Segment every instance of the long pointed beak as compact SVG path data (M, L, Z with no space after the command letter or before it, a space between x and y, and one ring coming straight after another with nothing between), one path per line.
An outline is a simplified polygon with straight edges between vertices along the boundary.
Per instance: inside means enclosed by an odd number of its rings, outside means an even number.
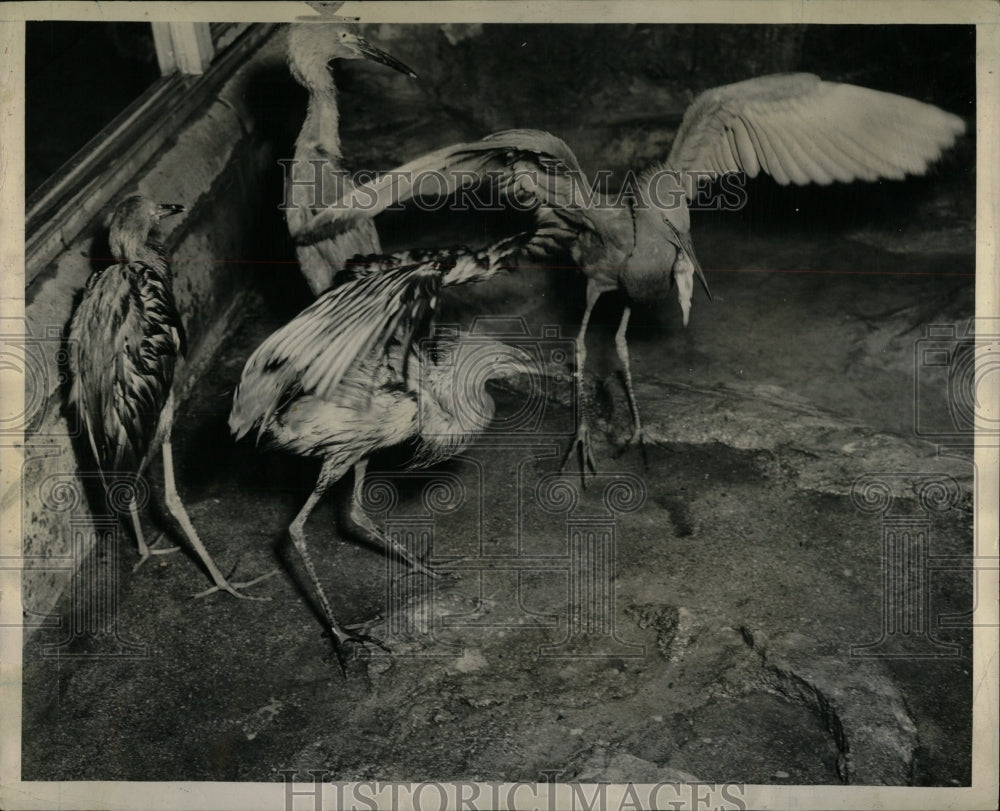
M185 207L180 204L172 204L162 203L164 204L159 204L157 214L158 220L175 214L181 213L185 211Z
M696 263L695 268L698 277L710 301L714 300L707 283L707 280L699 264Z
M676 232L679 239L679 247L684 252L707 295L710 301L713 300L707 281L696 255L689 232L683 234Z
M357 41L357 45L360 53L367 59L383 64L415 79L418 78L415 72L402 62L384 51L372 45L366 40L359 37Z

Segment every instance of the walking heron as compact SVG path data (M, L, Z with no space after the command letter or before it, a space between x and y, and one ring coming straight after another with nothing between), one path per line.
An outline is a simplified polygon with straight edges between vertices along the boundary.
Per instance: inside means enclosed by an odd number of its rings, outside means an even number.
M444 287L486 280L511 267L518 252L547 249L546 240L559 236L558 229L540 231L511 237L483 250L412 251L389 256L358 257L338 276L333 287L267 339L250 355L235 393L228 426L238 439L255 430L259 442L303 456L322 459L322 468L313 491L289 527L289 533L315 589L342 664L342 647L349 641L367 641L338 624L316 571L306 544L305 522L325 492L354 468L354 485L347 517L355 532L401 557L422 573L432 572L396 541L386 537L363 511L360 500L368 459L376 451L407 443L412 444L411 469L429 466L458 454L486 428L494 415L494 402L484 387L487 381L537 371L525 350L481 337L459 334L432 342L416 341L437 309Z
M688 322L696 274L709 292L691 242L689 208L700 182L739 172L751 178L765 172L781 185L898 179L923 173L966 129L962 119L937 107L910 98L858 86L825 81L812 74L794 73L764 76L704 91L687 108L667 159L629 177L621 194L609 195L591 187L568 145L548 132L519 129L496 133L476 142L453 145L431 152L348 194L341 203L318 215L312 223L313 234L335 235L391 206L421 194L420 179L432 177L436 192L455 193L472 175L496 180L520 206L535 204L541 218L558 210L566 226L576 230L570 253L587 278L586 303L576 344L576 389L581 392L587 353L585 334L594 304L606 291L623 290L628 302L659 302L675 283L685 326ZM632 383L626 335L631 309L626 303L615 338L634 428L627 444L643 445L643 431ZM578 409L577 433L562 464L578 449L582 476L595 471L585 410Z
M416 79L416 74L400 61L372 45L341 23L295 23L288 28L287 55L291 75L309 92L307 115L296 141L287 184L285 207L286 220L291 237L295 240L300 267L313 294L318 295L329 287L335 273L343 268L347 260L359 254L381 253L378 235L373 220L360 220L349 229L332 237L314 236L310 229L311 220L324 204L324 191L349 192L352 187L342 170L336 85L329 64L336 59L365 59L384 64Z
M230 583L214 563L191 522L176 488L171 437L175 408L172 385L176 361L186 348L184 330L174 299L171 269L164 248L149 237L160 219L184 211L180 204L158 204L139 195L125 197L116 207L110 224L109 243L115 264L92 273L70 323L69 339L78 349L70 355L71 386L68 401L80 414L89 444L105 487L109 474L142 475L158 443L162 443L165 504L205 566L215 585L197 597L221 590L238 597L252 599L239 590L265 578L245 583ZM177 549L150 549L144 539L134 493L129 500L130 520L141 555L137 568L152 555Z

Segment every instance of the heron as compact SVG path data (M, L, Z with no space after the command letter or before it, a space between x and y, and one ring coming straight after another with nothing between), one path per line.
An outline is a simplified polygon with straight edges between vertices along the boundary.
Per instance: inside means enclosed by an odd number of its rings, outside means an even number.
M345 193L352 188L342 171L336 84L329 67L334 59L366 59L383 64L416 79L416 74L406 65L373 45L341 23L295 23L288 28L287 57L291 75L310 93L306 117L297 139L286 188L285 216L290 235L295 241L301 270L314 296L326 290L330 285L334 274L343 268L347 260L359 254L379 254L381 249L374 221L359 221L349 230L330 238L316 237L310 231L310 223L318 208L323 205L322 188L340 189Z
M451 195L473 175L496 181L519 206L534 205L540 219L558 212L577 236L569 242L570 255L586 276L586 298L575 350L576 391L583 391L587 328L594 305L605 292L623 291L626 301L614 338L630 409L632 432L625 447L637 445L644 451L644 432L633 387L626 334L633 303L659 303L675 285L685 326L689 320L696 275L711 297L691 239L689 206L700 184L734 172L753 178L766 173L781 185L898 179L924 173L965 130L964 120L933 105L883 91L824 80L810 73L765 75L699 93L686 110L667 158L629 176L620 194L604 194L590 185L571 149L559 138L545 131L517 129L494 133L477 142L456 144L433 151L349 192L337 205L317 215L312 224L313 233L334 236L355 223L421 194L421 178L434 177L436 190ZM582 477L595 470L585 409L579 408L576 434L563 459L563 468L576 450Z
M68 402L79 414L102 481L107 488L109 475L142 475L157 445L161 445L166 506L210 574L214 586L195 597L223 590L237 597L253 599L241 591L276 572L246 583L230 583L218 568L197 534L176 488L171 438L175 407L172 385L177 358L185 352L185 331L174 299L172 273L165 249L151 238L151 233L162 219L184 211L183 205L154 202L137 194L123 198L113 211L108 241L115 264L93 272L71 319L68 340L77 349L70 354L71 383ZM173 552L179 548L149 548L143 535L135 493L130 494L129 513L140 556L136 570L152 555Z
M339 624L318 577L306 542L305 523L326 491L353 469L354 483L346 516L354 532L403 559L420 573L434 573L396 541L387 537L361 508L361 494L369 458L378 450L408 444L413 452L406 463L409 469L426 467L448 459L467 447L492 421L495 405L484 384L488 381L536 372L531 357L522 348L460 332L431 342L417 341L438 309L444 287L485 281L514 266L518 252L547 250L546 240L558 235L557 231L540 229L530 234L518 234L479 251L463 248L358 257L336 277L334 286L263 342L248 359L235 393L228 426L238 440L253 430L264 445L323 461L316 485L287 530L318 596L340 663L346 643L374 641Z

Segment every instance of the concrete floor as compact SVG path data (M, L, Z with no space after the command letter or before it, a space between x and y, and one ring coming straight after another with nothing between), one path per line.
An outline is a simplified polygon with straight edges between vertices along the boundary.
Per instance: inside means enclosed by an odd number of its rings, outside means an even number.
M558 500L578 479L553 477L572 417L569 387L552 382L538 400L542 421L517 446L486 440L424 478L394 474L391 457L372 463L370 477L398 491L398 503L375 518L396 531L433 532L433 558L463 557L444 578L400 576L378 552L338 534L334 493L315 511L308 527L323 582L343 623L367 622L392 651L358 650L343 678L284 530L313 485L317 465L231 443L225 425L233 388L249 353L307 299L282 265L255 277L261 292L179 416L175 443L180 487L192 517L221 568L241 580L280 567L279 575L254 588L270 602L188 598L207 581L186 553L163 557L133 574L134 545L123 529L60 606L63 628L37 631L24 650L24 780L280 780L283 769L324 770L335 780L539 780L543 771L565 780L698 780L801 784L969 785L971 774L971 631L937 622L972 609L972 582L968 571L932 572L927 620L882 657L853 656L852 647L877 641L884 630L882 532L900 517L925 521L932 556L967 555L973 550L970 457L941 457L914 432L914 398L918 396L925 433L951 424L942 386L914 361L927 324L964 323L973 309L973 144L966 139L928 179L797 192L759 181L743 212L695 214L694 241L716 298L710 303L698 290L690 328L681 329L677 304L635 312L629 336L639 401L652 440L647 467L638 452L617 453L629 422L609 343L619 312L611 299L599 306L590 336L592 373L585 399L597 425L599 477L571 511ZM582 309L582 285L569 274L522 274L490 291L467 290L459 302L477 312L524 315L533 330L552 323L572 338ZM481 224L399 219L385 222L386 248L487 236ZM100 631L66 639L74 605L103 591L115 594ZM863 511L851 497L852 484L861 475L882 477L897 497L887 515ZM923 514L913 486L934 475L953 477L957 494L946 510ZM348 109L345 155L381 150L384 131ZM402 129L398 160L447 140L437 127ZM573 528L614 541L607 558L573 559ZM527 391L494 388L501 417L519 412ZM435 481L465 495L458 505L421 496ZM600 560L616 576L609 592L597 576ZM456 117L442 131L462 136L469 124Z

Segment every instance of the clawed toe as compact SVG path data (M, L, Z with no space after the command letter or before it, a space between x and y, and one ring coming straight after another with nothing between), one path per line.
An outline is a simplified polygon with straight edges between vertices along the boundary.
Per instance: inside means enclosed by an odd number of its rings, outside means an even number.
M579 464L582 486L586 488L586 479L588 471L592 475L596 475L597 471L592 452L588 429L586 425L581 425L569 446L559 468L560 472L564 472L569 461L576 450L579 460Z
M386 653L391 653L390 649L380 640L360 630L372 626L377 620L350 627L331 626L330 631L334 641L334 647L342 673L345 679L347 674L346 669L345 646L349 643L365 646L369 644L377 646Z
M250 581L239 583L230 583L225 580L199 593L192 595L192 599L200 599L217 592L223 591L237 598L255 601L271 601L272 598L268 596L253 596L243 593L240 589L249 588L279 573L280 569L275 569Z

